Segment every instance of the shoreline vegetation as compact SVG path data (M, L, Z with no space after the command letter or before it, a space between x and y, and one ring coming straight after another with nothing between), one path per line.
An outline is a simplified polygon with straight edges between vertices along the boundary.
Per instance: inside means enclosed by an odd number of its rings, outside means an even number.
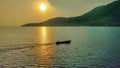
M73 17L65 18L67 17L59 17L53 18L43 22L35 23L30 23L22 25L20 26L120 26L120 0L116 1L115 1L109 4L97 7L85 14L81 16Z

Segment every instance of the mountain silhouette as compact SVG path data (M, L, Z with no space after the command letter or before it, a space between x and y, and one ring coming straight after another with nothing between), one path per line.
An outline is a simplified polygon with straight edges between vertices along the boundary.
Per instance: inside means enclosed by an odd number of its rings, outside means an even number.
M120 26L120 0L116 1L115 1L107 5L100 6L95 8L87 13L81 16L73 17L66 18L64 17L59 17L53 18L43 22L37 23L30 23L22 25L23 26Z

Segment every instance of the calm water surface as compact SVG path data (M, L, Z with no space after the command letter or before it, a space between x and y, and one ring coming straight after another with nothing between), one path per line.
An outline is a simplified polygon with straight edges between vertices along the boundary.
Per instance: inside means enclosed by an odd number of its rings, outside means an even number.
M4 28L6 27L1 27L0 30L0 68L119 68L120 66L120 27L10 27ZM59 45L51 44L49 43L53 43L57 41L61 41L64 40L72 40L71 44L67 45L65 44Z

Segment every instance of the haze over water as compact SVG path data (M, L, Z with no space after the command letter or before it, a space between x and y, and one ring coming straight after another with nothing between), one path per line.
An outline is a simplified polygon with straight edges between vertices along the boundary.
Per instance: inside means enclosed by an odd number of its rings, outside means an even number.
M0 30L0 67L3 68L14 68L22 67L29 68L42 68L40 67L47 68L59 68L63 67L74 68L84 67L89 68L119 68L120 58L119 59L120 55L120 42L119 44L120 36L120 28L118 27L12 27L4 28L6 27L1 27ZM64 44L58 45L52 44L52 45L47 43L53 43L57 41L63 41L65 40L72 40L71 44L68 45Z

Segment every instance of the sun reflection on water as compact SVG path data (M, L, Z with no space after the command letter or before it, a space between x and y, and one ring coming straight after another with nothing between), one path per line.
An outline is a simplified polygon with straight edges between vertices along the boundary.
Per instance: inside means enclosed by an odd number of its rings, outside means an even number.
M52 59L53 55L53 50L52 45L47 45L43 44L42 46L42 44L38 46L35 48L36 53L38 58L37 58L39 62L39 63L40 66L44 66L46 68L51 68L52 64L52 61L53 57ZM50 36L49 29L46 27L41 27L37 30L39 31L39 37L40 43L49 43L50 41Z
M42 27L40 33L41 31L41 37L40 35L42 43L47 43L47 27Z

